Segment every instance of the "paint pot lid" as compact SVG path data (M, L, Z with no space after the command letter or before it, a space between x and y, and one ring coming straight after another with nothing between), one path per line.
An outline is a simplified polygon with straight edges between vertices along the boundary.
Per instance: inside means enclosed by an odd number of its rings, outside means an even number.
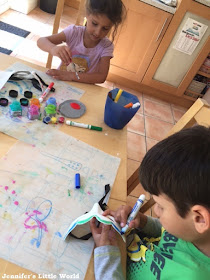
M49 116L45 116L47 117L43 118L43 122L47 124L51 121L51 117Z
M23 106L28 106L29 102L28 99L24 98L21 98L20 100L20 104Z
M33 94L31 91L25 91L24 93L24 97L28 98L28 99L32 98Z
M0 106L1 106L5 107L8 106L8 99L6 98L0 98Z
M13 98L16 98L18 96L18 92L15 90L10 90L9 92L9 96Z

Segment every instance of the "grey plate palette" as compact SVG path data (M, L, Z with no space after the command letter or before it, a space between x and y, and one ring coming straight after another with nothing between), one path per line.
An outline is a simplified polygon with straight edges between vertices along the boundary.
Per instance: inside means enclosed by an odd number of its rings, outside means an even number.
M82 116L86 111L86 106L81 102L77 100L70 99L65 101L59 105L59 110L60 114L68 118L78 118Z

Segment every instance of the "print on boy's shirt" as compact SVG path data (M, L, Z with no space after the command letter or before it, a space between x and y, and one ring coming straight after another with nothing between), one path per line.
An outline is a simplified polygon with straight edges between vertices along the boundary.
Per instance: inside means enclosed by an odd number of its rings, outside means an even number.
M67 71L83 73L88 72L89 68L89 64L90 64L89 58L88 56L80 55L72 55L72 61L67 67Z
M148 269L154 278L150 279L157 279L157 280L161 279L161 273L165 266L167 258L168 259L172 260L173 256L173 248L175 248L178 238L170 234L162 227L161 236L156 238L152 237L151 238L145 237L143 233L141 232L136 233L132 233L127 240L130 240L129 244L127 247L127 252L128 256L127 263L129 271L133 276L139 274L143 270Z
M146 262L146 252L149 248L150 251L154 251L154 245L156 245L159 243L160 239L160 237L156 238L152 237L151 238L145 237L143 233L135 233L135 231L133 231L132 234L130 234L129 238L130 240L129 244L130 243L127 247L127 253L131 261L136 262L138 262L142 260L144 262ZM162 228L163 229L162 232L165 230Z
M164 268L166 259L172 259L173 257L173 252L172 248L175 248L178 238L177 238L166 231L165 231L163 236L163 240L162 244L159 244L160 250L161 250L161 254L155 252L153 256L153 260L151 264L150 269L153 274L156 278L157 280L161 279L161 273Z

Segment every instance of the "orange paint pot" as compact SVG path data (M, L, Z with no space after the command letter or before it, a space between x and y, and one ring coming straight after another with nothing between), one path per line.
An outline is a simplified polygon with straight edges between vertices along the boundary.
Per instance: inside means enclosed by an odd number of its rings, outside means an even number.
M30 101L30 105L36 105L39 109L40 107L40 103L38 99L36 98L32 98Z

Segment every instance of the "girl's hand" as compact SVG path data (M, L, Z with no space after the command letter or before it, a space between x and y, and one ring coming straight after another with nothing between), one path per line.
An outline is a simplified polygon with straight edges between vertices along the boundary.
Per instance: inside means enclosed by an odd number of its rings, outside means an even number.
M93 218L90 222L90 227L92 232L93 238L97 247L108 245L118 246L117 245L116 233L115 230L111 227L113 226L102 224L101 222L99 227L96 226L96 218Z
M109 209L105 211L104 211L103 215L105 216L110 215L114 217L116 221L116 222L120 223L120 226L123 227L126 225L128 216L131 212L132 208L131 207L126 205L127 206L120 206L117 211L113 211ZM147 219L147 217L143 214L139 212L134 220L132 220L129 224L129 228L142 228L145 226Z
M56 46L58 45L54 46L51 50L52 51L50 51L53 56L56 56L60 58L64 64L68 65L71 61L71 59L72 55L70 50L68 46L62 45L64 46Z
M53 77L54 79L66 81L71 81L75 80L73 78L74 75L75 77L75 73L61 70L53 69L51 69L49 70L45 73Z

